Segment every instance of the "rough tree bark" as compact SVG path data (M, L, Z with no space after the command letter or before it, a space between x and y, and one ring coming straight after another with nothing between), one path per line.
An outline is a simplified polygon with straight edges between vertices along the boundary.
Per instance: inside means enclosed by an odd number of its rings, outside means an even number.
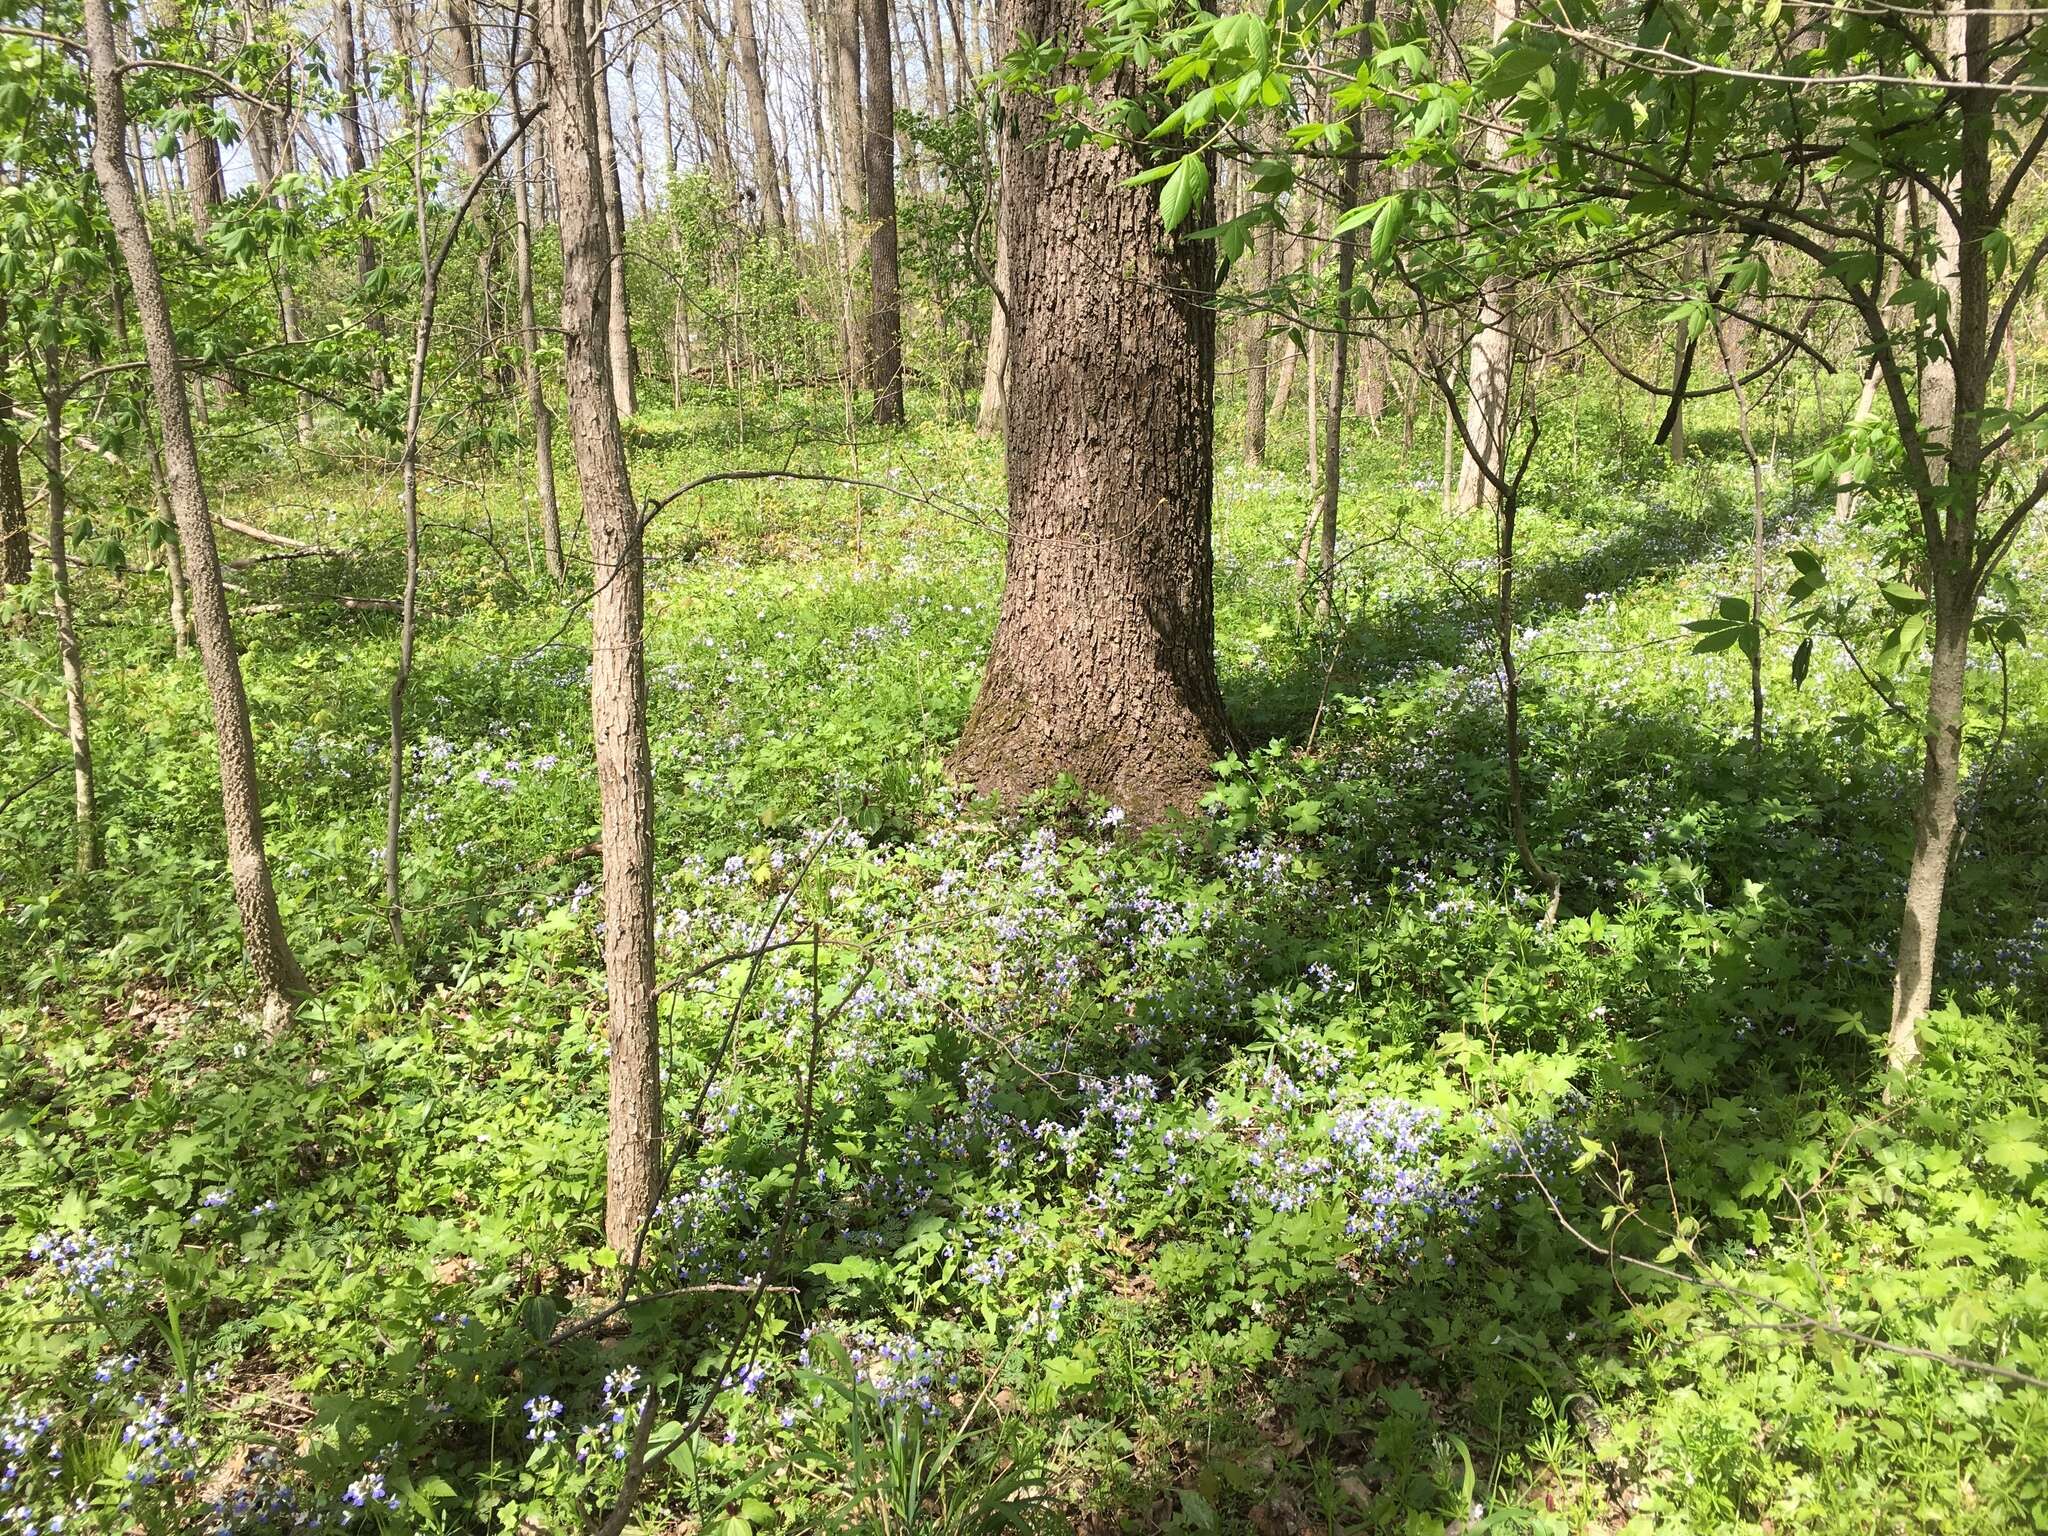
M905 419L896 186L895 94L891 66L893 35L891 0L859 0L864 53L865 113L864 221L868 226L868 272L871 300L868 317L867 379L873 394L873 420L882 425L897 425Z
M136 302L162 438L167 488L185 554L194 618L216 729L231 880L242 923L245 949L268 1016L277 1023L287 1018L291 998L306 991L306 983L284 935L264 846L261 800L248 708L166 297L144 214L123 151L127 115L120 82L120 61L109 0L85 0L84 11L93 99L95 173Z
M1042 789L1065 773L1141 821L1195 806L1230 735L1214 666L1211 540L1214 346L1214 245L1165 233L1148 190L1124 185L1153 158L1137 146L1063 148L1051 143L1044 97L1011 102L1002 204L1011 260L1012 369L1008 427L1009 545L998 625L980 695L951 761L954 772L986 791L1012 797ZM1086 0L1012 0L1005 13L1005 36L1076 37L1095 13ZM1099 93L1130 92L1137 82L1118 77L1092 86Z
M615 1252L630 1253L658 1195L661 1117L654 985L652 783L643 646L643 566L637 517L612 386L607 338L609 290L604 278L612 260L603 201L599 130L584 0L542 0L537 41L548 67L551 127L564 259L563 328L571 431L593 561L591 702L601 801L601 844L605 891L605 949L610 1047L610 1108L605 1232Z

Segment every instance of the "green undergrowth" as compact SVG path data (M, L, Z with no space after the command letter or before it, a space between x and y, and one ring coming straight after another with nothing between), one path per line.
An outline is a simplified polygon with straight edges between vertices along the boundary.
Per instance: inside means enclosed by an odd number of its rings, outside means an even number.
M1356 429L1338 627L1319 628L1292 572L1306 496L1298 464L1219 465L1218 656L1243 744L1192 821L1135 835L1116 808L1066 792L1000 815L947 782L943 758L972 701L1000 582L1000 450L951 425L838 451L797 404L702 405L635 426L637 488L657 496L710 471L787 462L874 483L718 482L677 500L653 530L648 625L669 1138L682 1151L632 1291L661 1297L563 1340L628 1280L602 1236L605 1064L586 625L537 572L521 465L467 465L429 496L424 636L411 699L400 951L382 911L383 735L395 625L324 600L395 589L390 487L246 462L224 468L230 511L336 552L243 566L241 628L285 923L319 994L277 1035L248 1015L198 668L170 658L156 576L105 571L81 579L108 871L71 876L64 773L0 809L1 1379L8 1385L0 1530L581 1530L611 1505L646 1394L659 1454L637 1518L647 1531L1985 1531L2048 1528L2048 1392L1938 1356L2048 1376L2048 1082L2041 1046L2048 981L2048 670L2024 643L1980 670L1941 996L1921 1071L1886 1097L1881 1045L1917 748L1840 644L1820 644L1795 687L1790 634L1768 640L1766 735L1752 747L1741 652L1695 655L1681 626L1747 586L1747 473L1731 434L1695 427L1696 463L1674 471L1611 421L1549 432L1530 481L1519 600L1535 846L1563 883L1555 925L1508 837L1485 523L1440 512L1431 468ZM1891 575L1881 529L1796 484L1788 455L1769 509L1773 591L1809 546L1844 580ZM6 690L60 708L47 633L8 639ZM22 711L4 721L8 793L60 759L60 745ZM2039 592L2040 544L2019 552L2018 590Z

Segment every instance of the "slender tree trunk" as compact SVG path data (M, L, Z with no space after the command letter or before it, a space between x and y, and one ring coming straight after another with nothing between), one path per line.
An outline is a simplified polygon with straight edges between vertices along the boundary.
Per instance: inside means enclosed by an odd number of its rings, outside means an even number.
M59 368L62 359L54 346L45 349L44 389L45 407L43 446L48 553L52 575L52 600L67 707L67 736L73 767L74 793L75 867L82 874L102 866L84 671L70 591L67 534L68 496L63 457L63 396Z
M353 0L336 0L334 25L336 56L335 71L340 100L337 114L346 172L353 177L361 177L367 166L359 88L358 18ZM358 286L367 285L377 266L377 246L369 228L374 215L369 193L365 185L357 200L356 216L362 227L355 243L355 264ZM381 345L388 331L383 311L373 303L367 308L363 322L379 343L370 373L371 387L380 397L389 383Z
M1266 452L1270 339L1267 317L1261 312L1250 316L1246 341L1246 405L1244 455L1249 464L1263 465ZM1256 236L1262 304L1273 286L1277 232L1269 223L1260 227Z
M595 68L585 73L591 79L597 114L597 152L599 156L599 188L607 224L608 272L606 313L611 364L612 398L622 420L636 411L634 360L627 293L626 222L611 109L609 85L610 47L601 41ZM591 18L602 26L600 12Z
M1356 235L1348 232L1338 236L1337 267L1336 324L1331 353L1323 442L1317 615L1326 624L1334 612L1338 506L1342 464L1342 435L1350 341L1349 314L1356 259ZM1360 170L1356 148L1344 158L1339 173L1338 199L1332 221L1357 202ZM1361 119L1355 111L1349 124L1355 146ZM1371 21L1375 0L1366 0L1366 20Z
M415 235L422 274L413 345L408 372L407 414L401 457L401 511L404 541L404 572L400 611L399 652L389 693L389 737L384 868L387 919L395 947L404 951L402 847L406 703L416 647L420 566L420 524L418 486L419 448L424 405L426 365L432 338L438 291L438 264L430 260L427 185L423 159L426 128L424 112L414 123L412 169ZM457 52L466 48L467 36L457 33ZM484 174L481 162L472 173L476 178ZM452 0L451 18L461 0Z
M472 95L485 89L485 72L479 35L469 0L446 0L445 12L449 30L450 83L456 91ZM485 226L476 259L478 286L478 313L488 341L496 338L494 295L498 287L499 239L489 202L485 202ZM488 116L472 109L466 111L461 125L461 162L466 179L473 181L484 172L492 151Z
M861 380L871 373L866 361L868 349L858 271L852 256L859 243L866 204L866 160L862 120L859 0L819 0L825 41L838 174L837 189L847 279L847 309L853 318L846 327L845 368L849 380Z
M1689 385L1690 366L1692 359L1690 327L1681 323L1674 328L1673 345L1673 396L1668 434L1666 439L1669 461L1674 467L1685 464L1687 451L1684 393Z
M654 981L652 775L643 648L643 564L638 523L609 369L606 271L611 261L603 199L600 142L583 0L541 0L538 42L549 65L551 121L565 263L563 322L571 430L593 562L591 702L601 803L610 1076L610 1116L605 1227L608 1245L622 1256L633 1252L658 1195L661 1117Z
M534 293L531 225L530 154L523 134L515 150L517 158L514 188L515 270L521 326L521 373L535 436L534 470L547 572L559 584L567 579L553 457L553 421L539 365L539 336ZM524 117L517 67L507 67L510 94L515 120Z
M6 295L0 292L0 585L17 586L28 583L32 571L26 502L21 473L21 426L15 414L15 404L6 387L10 361L7 348L8 310Z
M165 482L160 454L152 447L153 491L159 513L168 527L163 549L167 588L167 621L172 635L174 659L182 661L188 657L192 643L191 607L190 592L178 533L165 490Z
M764 220L771 233L782 234L789 222L783 201L769 107L768 88L757 34L752 0L733 0L736 50L741 67L755 167L755 180Z
M1514 343L1506 279L1490 278L1482 287L1478 313L1478 329L1473 339L1469 360L1465 434L1498 472L1504 463L1507 441L1506 409ZM1488 499L1488 482L1467 446L1462 456L1455 508L1472 511ZM1518 0L1491 0L1491 38L1498 46L1515 19ZM1505 156L1506 147L1504 131L1490 127L1485 136L1487 157L1496 162Z
M1149 190L1124 185L1154 157L1134 146L1068 148L1052 142L1045 99L1028 95L1009 102L1002 208L1010 244L1013 345L1008 437L1009 544L997 632L979 697L952 759L952 770L987 791L1013 798L1047 786L1064 773L1142 821L1196 804L1230 735L1214 666L1211 544L1214 349L1213 244L1163 232ZM1086 0L1012 0L1005 35L1073 36L1095 15ZM1092 87L1098 96L1135 89L1136 80L1117 78Z
M1011 330L1003 308L1011 282L1008 240L1000 214L997 223L994 277L999 296L992 301L989 336L976 427L977 434L984 437L998 435L1004 430L1006 419Z
M245 948L268 1014L278 1021L288 1016L289 999L307 988L284 934L264 848L261 800L248 708L176 349L169 308L142 208L123 153L127 115L120 84L120 60L109 0L84 0L94 114L94 170L136 301L161 429L169 494L188 564L195 623L216 727L231 878L242 921Z
M1746 647L1749 663L1752 707L1751 736L1752 753L1760 758L1763 742L1765 699L1762 676L1762 640L1764 613L1766 506L1764 468L1752 428L1748 394L1734 356L1723 317L1716 311L1710 319L1718 349L1729 377L1736 404L1739 434L1751 472L1752 506L1751 621L1755 628L1756 644ZM1682 420L1674 426L1674 434L1682 431Z
M871 298L866 361L876 423L886 425L901 424L905 415L895 174L895 92L891 70L892 0L860 0L865 82L865 221L869 227L868 270Z
M1935 277L1948 291L1954 350L1931 356L1922 371L1918 417L1928 437L1928 484L1920 496L1934 603L1922 779L1903 909L1888 1040L1888 1063L1896 1072L1909 1070L1921 1054L1917 1028L1931 1006L1947 874L1956 839L1969 638L1977 601L1977 518L1983 489L1983 412L1989 389L1989 270L1987 253L1994 101L1988 92L1962 92L1960 158L1948 209L1937 204ZM1990 15L1958 1L1946 14L1947 52L1964 80L1983 81L1989 76Z

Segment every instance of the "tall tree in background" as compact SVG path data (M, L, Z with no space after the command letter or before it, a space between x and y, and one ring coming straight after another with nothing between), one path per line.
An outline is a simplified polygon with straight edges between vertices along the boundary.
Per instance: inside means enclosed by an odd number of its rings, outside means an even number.
M767 80L756 30L753 0L733 0L735 42L747 101L748 121L755 168L755 180L765 226L773 233L782 234L791 223L782 197L782 182L771 120Z
M608 271L612 269L591 42L583 0L541 0L536 41L548 72L549 108L564 265L562 322L570 428L593 560L591 706L600 795L610 1073L605 1233L613 1250L629 1254L654 1205L659 1174L661 1117L654 976L652 764L648 730L643 625L643 561L640 532L612 385Z
M0 585L19 586L28 583L32 571L26 502L21 473L22 432L6 384L10 363L8 343L9 309L5 293L0 291Z
M546 568L551 580L565 582L567 575L554 467L553 416L541 373L539 331L535 299L532 248L531 159L527 134L521 134L515 147L514 190L514 256L521 343L520 358L521 377L534 434L534 475ZM515 122L524 116L516 31L508 59L506 76Z
M93 167L137 307L161 434L167 488L187 569L192 609L216 729L231 880L242 923L245 950L269 1016L281 1020L307 985L284 934L264 845L261 799L249 713L165 289L126 155L127 111L121 84L121 59L108 0L83 0L93 103Z
M831 118L831 140L838 173L836 186L845 291L844 364L849 383L869 377L866 361L870 343L865 328L866 306L861 302L855 253L861 238L861 226L866 207L866 148L862 129L861 66L859 0L818 0Z
M63 455L65 394L59 348L53 343L45 347L42 383L45 405L43 444L47 546L51 577L52 602L66 702L66 733L72 761L74 790L75 869L82 873L101 868L101 850L84 669L71 594L68 546L68 487Z
M871 297L866 365L876 423L897 425L905 419L896 185L895 93L892 73L893 15L891 0L859 0L864 53L865 111L864 220L868 227L868 274Z
M1125 185L1156 158L1135 145L1065 147L1055 142L1048 96L1014 91L1006 126L1002 212L1010 257L1011 382L1008 405L1009 543L997 630L979 696L951 761L954 771L986 791L1014 797L1047 787L1064 773L1143 820L1195 806L1229 737L1214 661L1211 545L1215 246L1161 229L1150 191ZM1077 39L1096 14L1086 0L1013 0L1006 14L1006 36ZM1133 70L1090 86L1097 100L1136 89ZM1202 187L1191 187L1174 225L1199 227Z
M607 299L604 311L613 403L622 420L636 410L635 371L627 283L627 228L609 83L611 52L601 8L593 17L600 30L592 42L597 50L597 61L585 74L591 80L597 117L595 147L598 160L598 189L607 226Z
M1470 345L1463 439L1456 503L1458 510L1473 510L1492 497L1492 483L1503 471L1508 438L1507 409L1515 343L1508 282L1498 276L1483 285L1477 309L1477 327ZM1517 0L1490 0L1492 43L1500 45L1516 16ZM1484 159L1497 164L1506 152L1506 133L1492 122L1483 133ZM1484 472L1476 455L1484 454L1492 476Z

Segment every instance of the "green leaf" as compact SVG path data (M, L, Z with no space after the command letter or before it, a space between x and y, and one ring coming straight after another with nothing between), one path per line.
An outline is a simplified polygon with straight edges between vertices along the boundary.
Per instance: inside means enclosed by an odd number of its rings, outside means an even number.
M1795 689L1802 688L1809 671L1813 649L1813 638L1807 635L1794 651L1791 661L1791 677Z
M1209 183L1209 172L1203 157L1199 152L1190 152L1180 158L1167 179L1160 201L1163 222L1168 232L1177 229L1206 194Z
M2027 1112L2015 1110L1983 1129L1982 1134L1985 1158L2018 1179L2025 1179L2035 1166L2048 1160L2048 1151L2044 1151L2037 1139L2043 1123Z
M1886 581L1880 584L1880 591L1886 602L1898 612L1906 614L1917 614L1924 610L1926 600L1924 595L1915 588L1903 583Z
M1407 200L1397 194L1386 199L1375 221L1370 242L1371 262L1382 267L1386 262L1394 243L1406 221L1407 213Z

